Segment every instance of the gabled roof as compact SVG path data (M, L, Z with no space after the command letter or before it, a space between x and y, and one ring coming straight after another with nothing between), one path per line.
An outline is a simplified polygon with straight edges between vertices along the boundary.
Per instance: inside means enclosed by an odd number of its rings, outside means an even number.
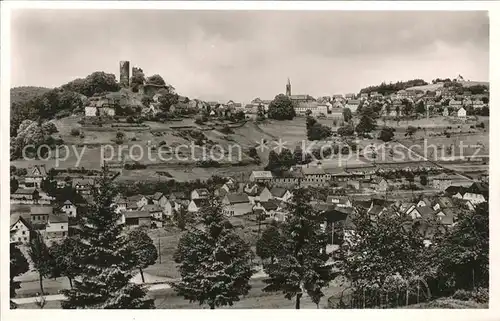
M73 205L73 203L69 200L67 200L62 204L67 205Z
M417 212L419 213L422 218L433 218L435 213L434 209L429 206L423 206L421 207L416 207Z
M427 205L425 206L430 206L428 207L432 206L432 204L430 200L427 198L426 197L422 198L419 202L422 201Z
M327 203L340 204L346 204L349 202L349 198L347 196L329 195L326 200Z
M28 188L24 189L19 189L14 193L12 194L26 195L30 195L34 193L36 191L38 191L34 188Z
M48 222L51 223L67 223L68 221L68 217L66 214L62 213L57 215L53 214L49 214Z
M488 185L483 183L475 182L468 188L467 188L466 192L470 193L479 194L483 195L483 196L487 197L489 190Z
M33 215L48 215L53 213L53 207L51 206L32 206L30 209L30 214Z
M254 178L263 179L272 179L273 176L271 172L269 171L252 171L252 174Z
M30 170L27 176L33 175L32 173L35 171L38 171L38 173L34 175L36 176L47 176L47 173L45 165L33 165L30 169Z
M152 199L157 200L161 199L161 198L164 194L161 192L157 192L153 194Z
M227 194L226 196L230 204L235 204L248 203L249 201L248 197L246 194L240 193L230 193L232 194Z
M381 214L385 209L383 206L378 205L374 205L368 212L367 214L370 215L377 215L377 216Z
M207 206L208 204L208 200L204 199L195 199L191 201L197 206L195 207L201 208L199 207Z
M271 210L275 210L278 209L280 203L274 200L268 200L270 201L265 201L260 203L263 208L267 211Z
M12 229L13 226L19 221L21 221L29 230L33 230L33 227L27 218L23 215L17 214L12 214L14 215L10 215L10 228Z
M199 194L197 195L204 196L208 196L209 194L209 193L208 189L204 188L201 188L193 190L195 191Z
M355 100L352 99L348 100L346 104L351 105L359 105L360 101L361 100Z
M466 192L467 189L465 187L461 186L456 186L452 185L445 189L446 193L447 193L450 195L455 195L458 193L459 193L463 196Z
M280 198L284 196L287 191L287 189L278 187L274 187L270 190L271 194L275 197L279 197Z
M145 204L141 209L142 211L155 212L162 211L160 205L156 204Z
M136 194L138 195L133 195L129 197L128 196L128 201L135 202L137 202L143 199L144 196L140 194Z
M126 219L127 218L148 218L150 217L150 213L146 211L127 211L123 213Z
M437 205L438 203L441 209L442 209L454 207L454 205L452 199L448 197L440 197L437 202Z

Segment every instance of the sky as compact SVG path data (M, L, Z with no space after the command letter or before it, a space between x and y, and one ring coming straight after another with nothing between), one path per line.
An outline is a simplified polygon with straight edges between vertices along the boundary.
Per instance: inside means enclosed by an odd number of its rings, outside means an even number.
M17 9L11 13L11 86L33 86L56 87L76 78L82 78L97 70L115 74L119 79L119 60L128 60L132 66L140 66L147 76L159 74L182 95L207 100L250 102L253 98L271 99L284 92L288 76L292 85L292 94L309 94L315 97L340 93L357 92L365 86L418 78L428 81L437 78L453 78L461 74L465 79L484 81L489 80L489 20L486 12L438 11L226 11L120 10L53 10Z

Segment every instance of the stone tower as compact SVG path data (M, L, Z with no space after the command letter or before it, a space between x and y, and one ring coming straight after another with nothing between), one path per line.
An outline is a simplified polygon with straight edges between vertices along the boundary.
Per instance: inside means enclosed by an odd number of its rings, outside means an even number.
M129 87L130 79L130 65L129 61L120 61L120 82L121 86L125 88Z
M288 81L286 85L286 96L291 96L291 85L290 80L288 77Z

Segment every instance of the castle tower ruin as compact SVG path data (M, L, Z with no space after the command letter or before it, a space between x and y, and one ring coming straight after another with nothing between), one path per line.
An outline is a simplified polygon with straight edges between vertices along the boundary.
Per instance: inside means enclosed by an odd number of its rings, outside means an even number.
M122 87L127 88L129 87L130 79L130 65L129 61L120 61L120 83Z

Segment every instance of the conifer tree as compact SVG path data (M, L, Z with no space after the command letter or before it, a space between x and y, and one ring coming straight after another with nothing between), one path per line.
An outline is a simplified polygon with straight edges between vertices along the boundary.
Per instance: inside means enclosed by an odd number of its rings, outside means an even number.
M127 238L122 232L122 225L119 224L120 214L116 212L113 203L115 191L111 182L108 169L105 165L97 184L91 189L95 201L89 206L89 210L81 218L80 248L77 260L81 271L80 277L75 279L73 288L62 292L68 298L62 302L62 307L66 309L83 308L118 309L129 309L154 308L153 301L145 298L146 293L142 287L130 282L133 271L137 264L136 259L127 243Z
M323 294L322 289L327 286L334 277L331 267L327 266L328 255L326 254L327 236L321 229L321 224L324 220L319 213L315 211L309 203L311 199L310 193L305 189L296 189L294 193L292 203L289 207L289 217L280 227L283 236L282 247L274 261L264 264L264 270L270 277L264 281L268 284L263 290L267 292L282 291L287 299L295 298L295 308L300 310L300 299L305 294L309 295L313 302L318 305Z
M223 215L222 206L217 200L211 199L209 205L200 211L200 225L191 229L181 237L174 257L181 274L181 281L172 283L172 286L178 294L191 302L197 302L201 305L206 304L212 309L222 306L231 306L240 299L241 295L246 295L250 289L249 280L253 273L252 260L253 256L249 246L234 232L234 228Z

